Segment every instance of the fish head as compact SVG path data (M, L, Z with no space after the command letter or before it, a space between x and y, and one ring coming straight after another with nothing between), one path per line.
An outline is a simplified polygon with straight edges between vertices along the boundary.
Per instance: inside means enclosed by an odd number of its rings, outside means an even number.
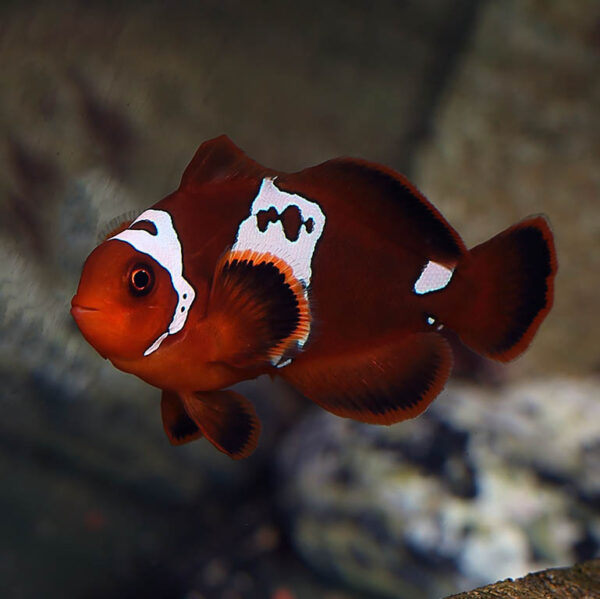
M178 304L178 296L173 286L169 272L149 254L141 252L131 245L117 238L112 238L98 246L89 256L85 262L77 291L72 300L71 313L84 337L104 358L130 360L144 356L146 352L168 327Z

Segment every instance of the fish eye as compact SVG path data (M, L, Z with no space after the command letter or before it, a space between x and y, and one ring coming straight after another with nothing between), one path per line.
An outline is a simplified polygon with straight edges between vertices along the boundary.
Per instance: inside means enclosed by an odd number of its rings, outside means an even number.
M152 289L154 285L154 276L152 268L146 264L137 264L132 269L129 276L129 287L132 294L136 296L142 296L148 294Z

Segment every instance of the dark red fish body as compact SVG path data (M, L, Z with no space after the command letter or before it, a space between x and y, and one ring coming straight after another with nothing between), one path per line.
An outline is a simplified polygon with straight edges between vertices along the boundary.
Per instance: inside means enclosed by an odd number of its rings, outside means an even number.
M420 414L442 389L453 366L451 351L440 331L449 327L477 352L500 361L510 360L526 349L552 304L556 259L551 230L543 217L530 217L469 252L457 233L407 179L388 168L356 159L338 159L292 174L276 172L251 161L224 136L203 144L184 173L180 188L116 232L88 257L72 311L85 337L117 367L163 389L162 412L166 433L174 444L203 436L234 458L245 457L256 447L259 425L251 405L239 394L221 389L265 373L279 375L330 412L367 422L389 424Z

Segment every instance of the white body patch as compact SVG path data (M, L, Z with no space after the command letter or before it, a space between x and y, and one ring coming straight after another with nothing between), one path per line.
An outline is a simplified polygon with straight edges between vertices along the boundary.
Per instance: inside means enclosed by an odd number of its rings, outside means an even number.
M450 269L440 264L433 261L428 261L417 281L415 282L414 289L414 293L421 295L445 288L452 279L454 268Z
M264 178L257 195L251 206L250 215L240 223L232 251L240 251L247 250L272 254L289 265L295 278L303 284L305 297L307 298L312 273L311 266L316 245L324 229L326 218L319 205L299 195L280 190L275 184L275 180L271 178ZM288 207L295 207L299 210L302 222L299 229L298 238L294 241L287 238L282 221L269 222L263 232L258 226L258 212L274 209L280 217ZM299 342L300 348L304 345L309 336L309 332ZM279 362L280 356L273 360L274 365ZM281 362L281 366L287 365L289 361ZM310 227L306 225L310 221Z
M277 188L273 179L265 178L251 207L250 216L239 224L236 240L231 250L249 250L273 254L287 263L291 268L295 277L308 287L311 277L311 263L316 244L323 231L325 223L325 216L319 205L299 195L285 192ZM270 222L264 232L258 228L257 213L274 208L280 217L289 206L298 208L304 223L312 218L313 224L310 234L305 226L301 225L297 241L291 241L287 238L281 222Z
M161 210L146 210L132 224L147 220L155 226L157 234L155 235L145 230L137 229L127 229L109 239L126 242L139 252L146 254L152 258L169 272L173 287L178 297L178 302L171 322L166 331L159 336L144 352L144 357L154 352L168 335L177 333L184 327L189 310L195 298L195 290L183 276L183 250L169 213Z

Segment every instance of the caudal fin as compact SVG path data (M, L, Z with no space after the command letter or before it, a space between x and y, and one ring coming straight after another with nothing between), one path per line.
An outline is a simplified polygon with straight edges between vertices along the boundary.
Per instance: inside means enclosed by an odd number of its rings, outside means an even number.
M541 323L551 309L554 293L554 279L557 269L557 262L552 233L546 219L542 216L528 218L500 233L491 239L473 248L465 266L456 270L462 270L461 277L470 290L465 299L464 310L460 310L459 322L454 323L454 328L464 343L482 355L501 361L509 361L521 354L529 345Z

